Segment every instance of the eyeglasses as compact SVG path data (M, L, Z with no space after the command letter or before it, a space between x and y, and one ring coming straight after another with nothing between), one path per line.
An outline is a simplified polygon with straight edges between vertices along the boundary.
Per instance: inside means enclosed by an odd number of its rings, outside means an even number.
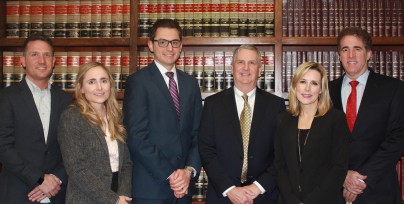
M171 40L171 41L164 39L160 39L158 40L152 40L152 42L157 42L158 46L161 47L167 47L169 44L170 42L173 48L177 48L181 46L182 42L179 40Z

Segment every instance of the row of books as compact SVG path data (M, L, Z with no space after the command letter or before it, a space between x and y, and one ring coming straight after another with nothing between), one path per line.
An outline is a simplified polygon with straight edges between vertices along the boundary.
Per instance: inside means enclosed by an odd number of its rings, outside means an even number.
M53 83L65 90L74 90L76 77L80 67L86 63L92 61L100 62L110 69L118 90L125 89L125 81L129 73L129 52L125 51L105 51L103 52L55 52L56 59L54 72L52 77ZM233 86L232 63L232 52L218 51L183 51L175 66L181 70L196 78L202 92L217 92ZM21 52L3 52L3 82L4 86L8 86L21 80L25 72L20 63ZM258 80L258 87L273 93L275 88L274 73L274 55L273 51L263 51L261 60L263 67L260 78ZM140 51L137 60L139 69L143 68L153 61L153 55L147 51Z
M282 21L282 26L283 36L296 37L306 37L337 36L340 31L346 27L360 27L366 30L373 36L404 36L404 2L401 0L283 0Z
M168 18L177 20L183 29L183 36L206 37L230 37L247 36L251 37L262 36L274 36L274 0L183 0L140 0L138 9L139 13L139 37L148 37L150 28L157 19Z
M289 91L289 86L295 70L297 66L304 62L311 61L320 63L324 66L327 71L327 76L330 81L335 79L341 76L343 72L343 69L340 63L338 53L335 51L284 51L282 57L282 89L285 93ZM368 62L368 66L374 70L377 73L399 79L404 81L404 51L394 50L384 51L378 50L374 50L372 57Z
M71 1L6 1L6 38L24 38L35 33L42 33L50 37L63 38L76 38L80 37L84 38L89 37L96 38L101 37L105 38L114 37L129 37L130 29L130 0L75 0Z
M230 87L233 86L232 63L232 58L233 52L223 51L183 51L176 63L176 67L181 70L197 79L200 88L202 92L218 92ZM274 51L262 51L261 56L262 70L259 78L257 84L258 87L269 92L275 92L274 65ZM153 56L149 51L141 51L139 54L138 62L139 70L152 62Z
M75 90L75 81L80 67L88 62L94 61L103 63L110 70L118 90L124 89L126 79L129 74L129 51L115 51L109 52L105 51L103 52L55 52L55 56L56 60L53 74L51 79L52 79L53 84L65 90L70 91ZM20 63L20 57L22 56L22 52L3 52L3 85L6 87L21 80L25 73L25 71Z

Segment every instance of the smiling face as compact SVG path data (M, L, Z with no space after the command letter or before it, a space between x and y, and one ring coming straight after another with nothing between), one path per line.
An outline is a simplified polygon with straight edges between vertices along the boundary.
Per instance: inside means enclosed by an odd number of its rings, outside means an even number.
M340 60L345 71L347 76L352 80L355 80L365 72L368 68L367 61L371 58L372 54L371 50L366 50L365 45L362 39L356 36L352 35L347 35L341 39L340 44L340 51L339 49Z
M26 77L34 83L38 85L38 83L47 83L52 73L55 61L55 59L53 55L51 46L47 43L43 41L39 40L35 40L28 43L26 49L25 55L20 58L20 62L23 67L25 67Z
M84 75L82 84L79 84L79 88L81 92L92 106L97 109L98 108L104 105L105 101L109 98L111 91L111 87L110 80L108 74L102 67L98 66L97 66L88 70Z
M172 47L172 43L169 43L167 47L160 47L158 44L157 40L159 40L164 39L169 41L176 40L181 40L180 35L177 29L160 27L156 31L155 37L156 38L152 39L157 41L150 41L148 42L148 46L151 52L153 52L154 56L154 60L155 60L162 65L169 71L174 67L175 63L179 57L182 49L182 45L177 48Z
M247 49L240 49L234 57L232 68L233 68L234 86L245 93L247 93L256 87L257 81L261 68L258 55L256 51Z
M321 73L316 70L310 69L300 78L296 85L296 96L299 101L301 105L312 105L317 106L319 97L320 94L322 89L321 86Z

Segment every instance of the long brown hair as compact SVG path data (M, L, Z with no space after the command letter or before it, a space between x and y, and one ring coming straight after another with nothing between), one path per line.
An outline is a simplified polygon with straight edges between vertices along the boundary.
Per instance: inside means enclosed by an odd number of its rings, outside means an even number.
M110 95L104 103L106 108L106 112L108 117L108 129L111 135L111 139L116 139L122 142L125 142L124 138L126 138L127 134L125 129L122 123L122 112L119 107L118 103L116 99L116 88L110 72L103 64L96 62L89 62L82 66L79 71L76 79L75 98L76 98L75 103L71 106L77 107L82 115L91 123L100 127L105 135L106 133L104 122L99 116L81 91L82 86L85 74L91 69L95 67L100 67L104 69L107 73L109 77L110 89Z

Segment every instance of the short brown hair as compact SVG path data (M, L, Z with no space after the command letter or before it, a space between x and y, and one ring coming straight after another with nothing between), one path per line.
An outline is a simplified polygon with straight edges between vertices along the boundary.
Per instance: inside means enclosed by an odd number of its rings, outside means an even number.
M29 42L40 40L38 41L42 41L48 44L51 48L51 53L53 57L54 55L54 49L52 40L47 36L39 33L37 34L32 35L25 39L23 46L23 56L27 55L26 54L27 47Z
M170 28L175 29L177 30L179 34L180 40L182 40L182 33L181 28L177 22L171 19L158 19L153 25L151 29L150 30L149 36L151 41L155 40L154 37L155 39L156 32L158 28Z
M341 48L340 44L343 37L348 36L355 36L361 39L365 45L365 49L368 51L372 50L372 39L368 32L366 30L359 28L351 27L341 30L340 32L337 39L338 47L338 52L339 52Z

